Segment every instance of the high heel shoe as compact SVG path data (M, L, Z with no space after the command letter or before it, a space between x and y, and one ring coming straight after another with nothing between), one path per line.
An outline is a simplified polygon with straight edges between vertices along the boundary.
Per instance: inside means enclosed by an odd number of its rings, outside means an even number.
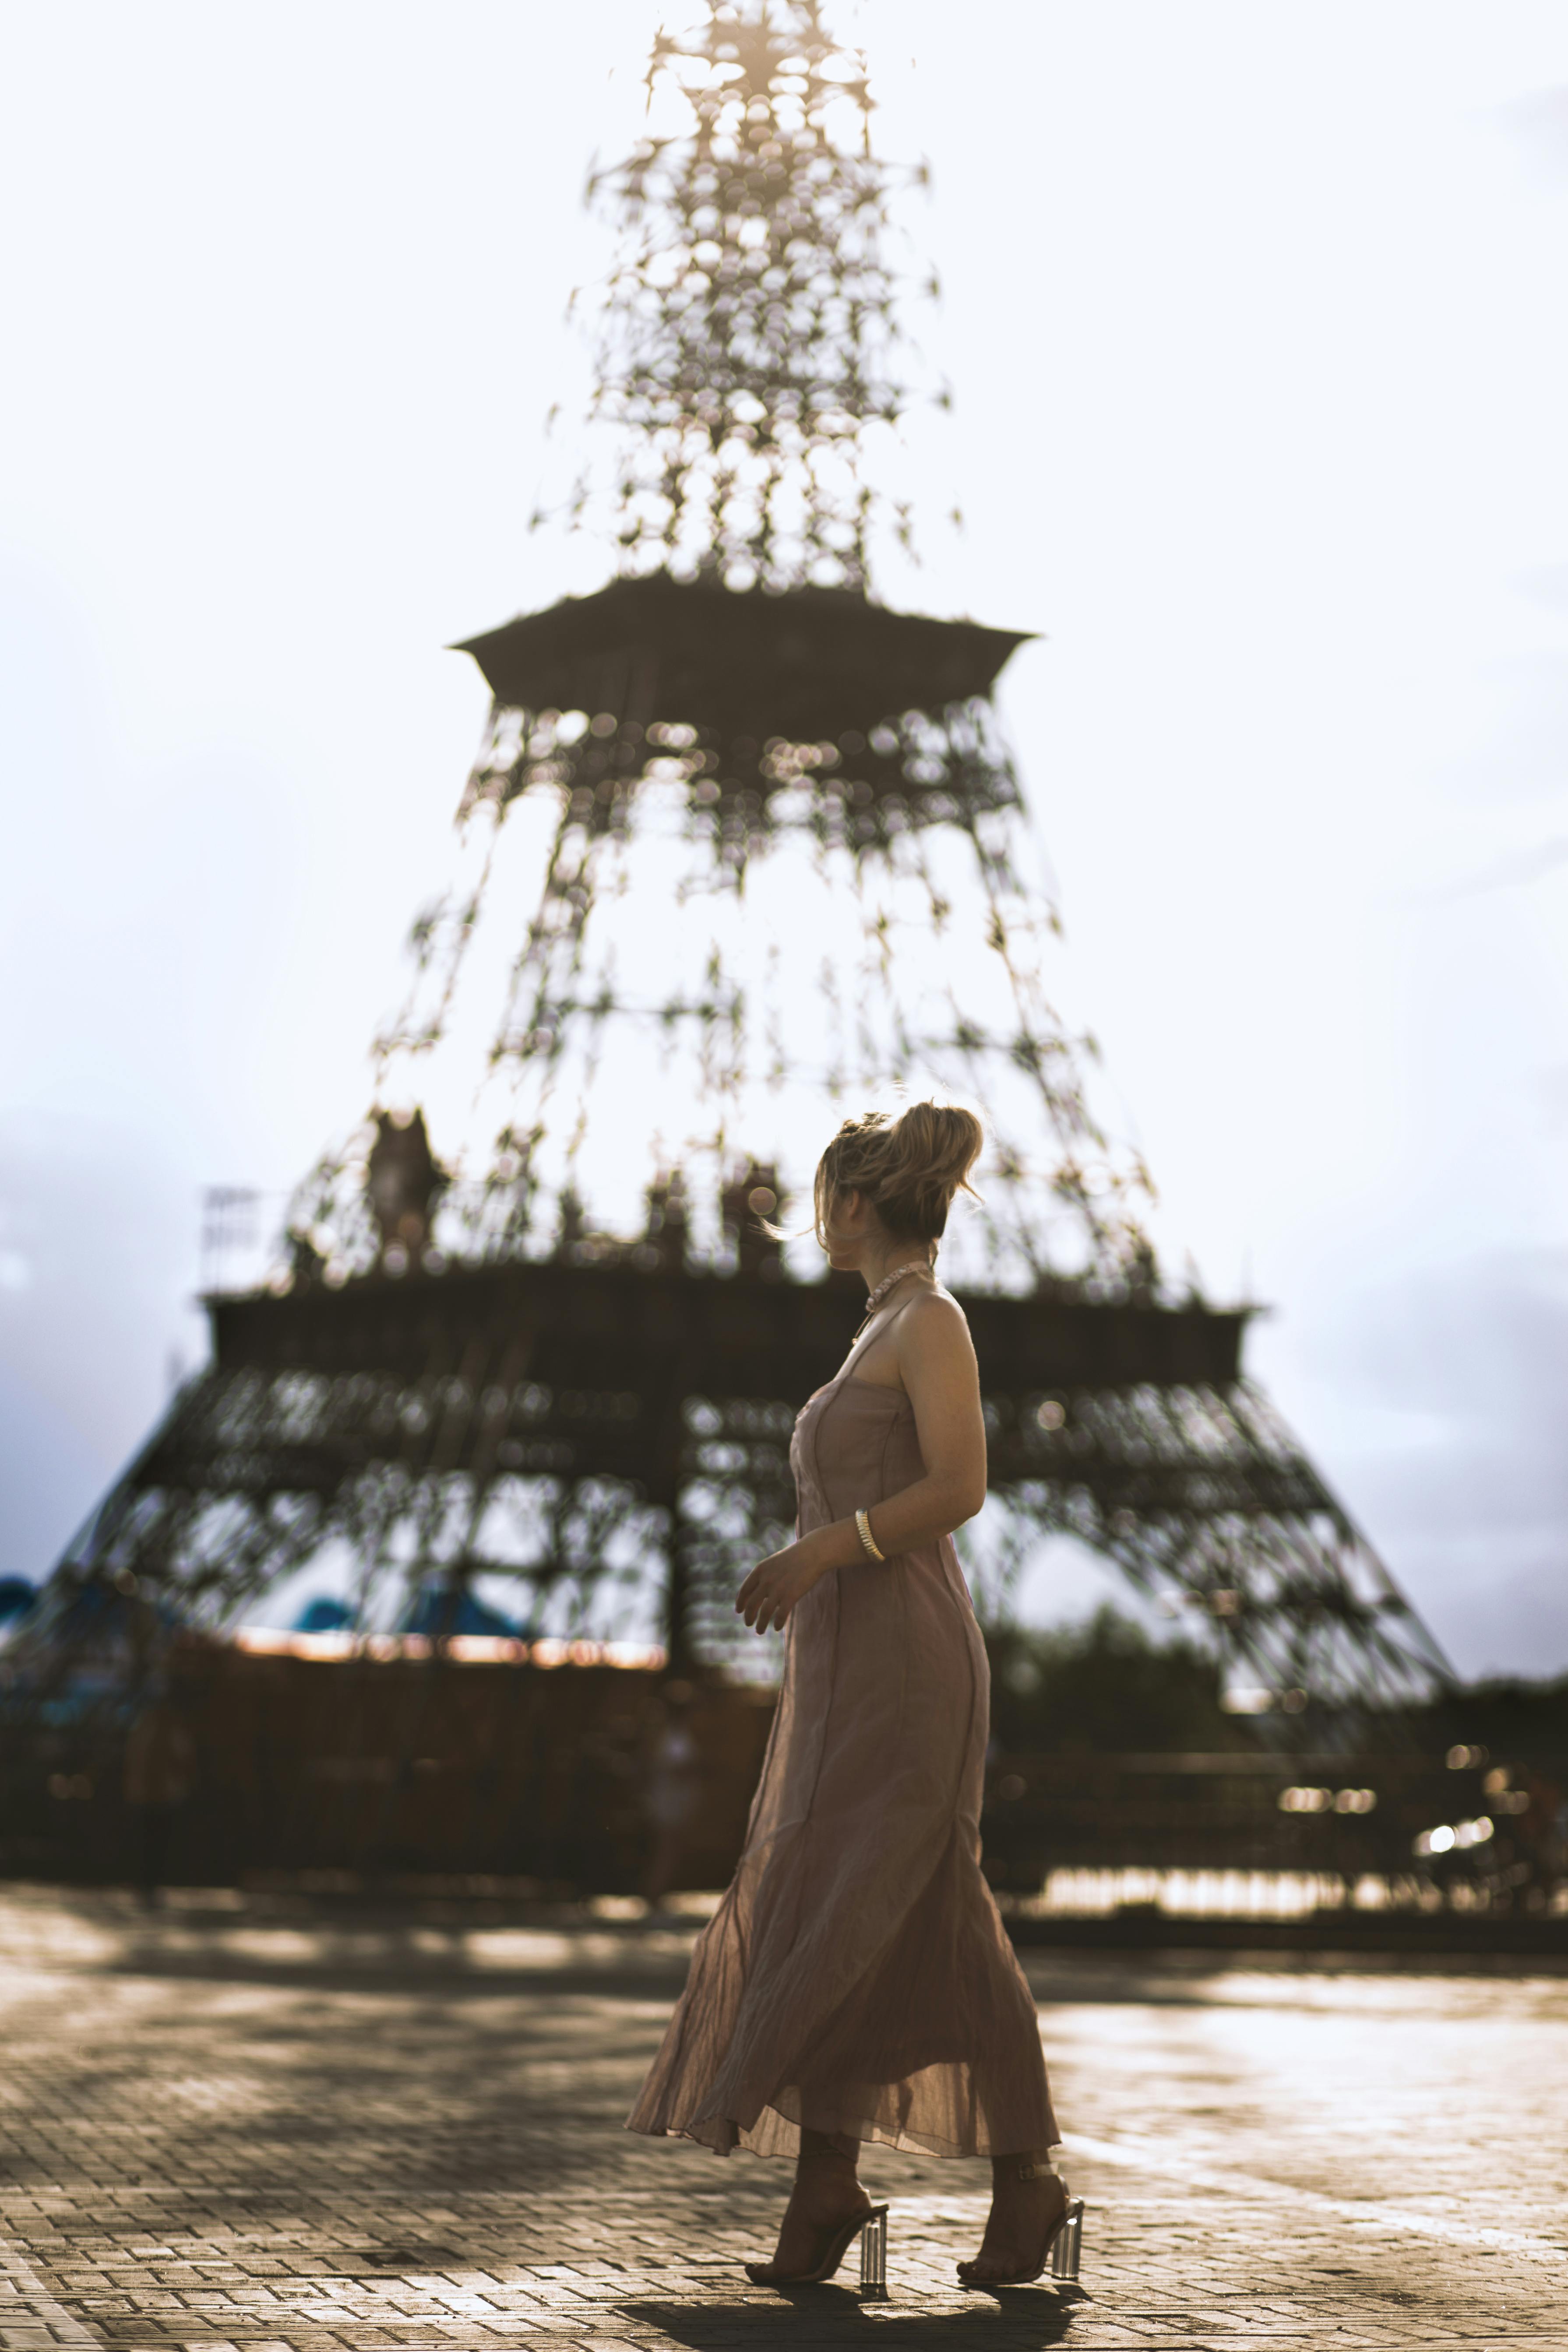
M886 2292L887 2204L871 2204L842 2223L830 2225L824 2236L820 2256L814 2267L786 2274L779 2273L772 2263L745 2263L743 2268L753 2284L782 2287L825 2283L834 2276L857 2233L861 2234L861 2293L878 2299Z
M957 2264L958 2278L964 2286L982 2289L1033 2283L1048 2269L1053 2279L1065 2283L1076 2283L1079 2276L1084 2201L1067 2193L1064 2180L1064 2206L1061 2214L1047 2231L1037 2261L1032 2268L1022 2268L1000 2277L974 2277L979 2258ZM1052 2166L1030 2161L1019 2166L1016 2177L1024 2181L1055 2177Z

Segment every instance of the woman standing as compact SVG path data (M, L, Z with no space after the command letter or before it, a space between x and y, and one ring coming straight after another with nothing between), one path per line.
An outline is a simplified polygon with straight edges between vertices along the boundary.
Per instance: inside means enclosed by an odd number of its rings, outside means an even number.
M842 1370L800 1412L791 1450L800 1510L798 1540L752 1570L736 1605L755 1631L787 1626L786 1667L773 1729L735 1879L696 1948L686 1989L628 2127L796 2158L795 2182L772 2263L746 2266L757 2284L796 2284L830 2277L871 2209L855 2170L863 2139L941 2156L991 2156L994 2200L981 2252L958 2274L977 2287L1039 2276L1068 2206L1047 2153L1057 2139L1032 1999L979 1867L979 1817L988 1725L988 1664L950 1533L982 1507L986 1452L976 1363L963 1313L934 1277L935 1247L984 1139L970 1112L922 1103L845 1122L820 1160L815 1184L816 1233L834 1268L859 1271L869 1289L867 1315Z

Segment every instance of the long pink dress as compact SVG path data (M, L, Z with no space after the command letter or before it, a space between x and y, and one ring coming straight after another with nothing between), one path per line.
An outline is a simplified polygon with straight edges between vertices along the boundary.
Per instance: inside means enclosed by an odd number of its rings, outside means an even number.
M685 2135L727 2155L737 2144L765 2155L795 2153L801 2126L949 2157L1045 2148L1057 2140L1033 2000L979 1866L979 1824L990 1689L986 1655L952 1544L941 1542L825 1575L791 1614L780 1702L736 1876L694 1951L687 1986L627 2125L638 2133ZM792 1449L802 1534L893 1496L925 1475L911 1406L904 1392L843 1373L812 1397L797 1419Z

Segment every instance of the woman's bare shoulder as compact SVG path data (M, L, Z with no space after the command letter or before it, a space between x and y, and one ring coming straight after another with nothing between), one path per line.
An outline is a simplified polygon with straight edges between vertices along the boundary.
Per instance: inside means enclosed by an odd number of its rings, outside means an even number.
M966 1318L959 1302L939 1285L912 1300L900 1320L900 1333L918 1348L942 1351L956 1349L972 1353L973 1347Z

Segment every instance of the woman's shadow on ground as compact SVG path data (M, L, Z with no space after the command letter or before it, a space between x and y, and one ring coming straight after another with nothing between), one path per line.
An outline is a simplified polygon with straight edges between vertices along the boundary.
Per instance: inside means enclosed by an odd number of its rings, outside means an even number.
M1039 2352L1068 2342L1077 2304L1089 2300L1078 2290L1055 2291L1030 2286L994 2291L962 2308L940 2313L900 2312L884 2303L863 2302L852 2290L824 2285L783 2295L771 2304L685 2304L643 2301L617 2305L623 2315L651 2326L692 2352L729 2352L747 2338L763 2347L846 2348L865 2344L900 2347L900 2352L956 2352L959 2347L984 2346L987 2352Z

